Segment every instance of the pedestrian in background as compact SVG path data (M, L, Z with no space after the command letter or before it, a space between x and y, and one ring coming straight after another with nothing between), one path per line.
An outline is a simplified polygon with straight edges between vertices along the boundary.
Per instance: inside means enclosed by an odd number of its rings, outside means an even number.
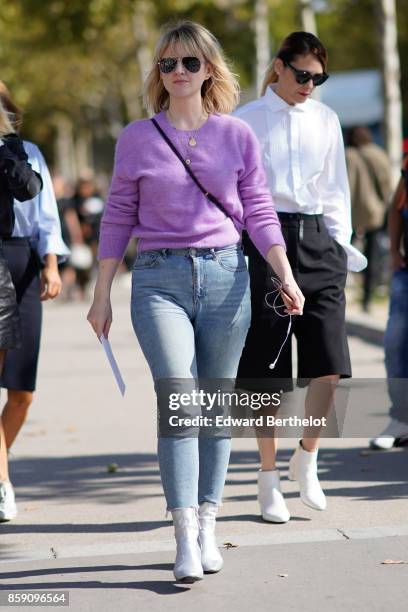
M380 272L381 237L385 231L386 215L392 188L391 171L390 161L384 149L374 143L369 128L362 126L357 126L347 131L346 140L348 145L346 150L347 166L349 175L352 210L352 224L355 235L364 240L364 253L367 259L367 266L363 272L363 283L362 306L364 311L368 313L374 290L379 282Z
M207 29L191 21L166 29L157 45L152 66L145 82L146 106L155 113L154 120L138 120L125 128L117 143L114 172L100 234L99 255L100 261L94 299L88 318L98 337L108 334L112 319L110 293L112 281L131 236L138 236L138 253L134 262L131 307L134 330L151 370L157 394L162 383L171 380L175 390L183 388L183 381L202 379L234 379L250 319L249 277L240 244L242 228L246 227L257 248L275 269L288 295L286 306L294 315L302 312L303 297L293 277L285 252L284 242L265 178L258 144L252 131L245 123L229 115L238 101L238 83L227 66L218 42ZM177 548L174 572L176 579L191 582L202 578L204 572L219 572L223 563L214 538L215 519L222 494L229 460L231 441L229 435L162 435L159 429L158 458L167 507L173 518ZM200 188L187 169L199 178Z
M8 351L0 381L0 386L7 389L7 400L2 412L2 420L7 450L11 447L26 419L36 385L36 378L41 335L42 315L42 301L56 298L61 290L61 282L58 270L58 260L63 261L69 252L61 237L59 217L51 180L46 163L38 147L31 142L23 141L22 145L31 167L42 177L43 187L41 193L33 193L29 202L14 202L15 221L11 237L3 242L3 254L7 262L15 289L21 326L21 346ZM22 114L12 100L9 92L4 83L0 81L0 99L3 106L9 114L13 129L17 132L21 126Z
M62 175L54 174L52 177L53 187L55 194L61 226L61 233L63 241L71 251L70 257L66 260L59 263L59 270L61 275L62 285L62 289L61 298L67 301L74 300L77 296L82 299L82 293L77 286L77 274L76 269L73 264L78 263L78 249L85 249L87 259L92 261L92 257L89 257L89 248L84 245L84 240L81 226L75 203L73 199L73 190L69 182Z
M389 313L385 335L385 361L389 395L391 400L390 415L390 422L382 433L376 438L369 441L372 449L390 450L393 446L408 442L408 155L404 161L401 178L394 196L390 209L388 219L388 229L390 240L391 263L393 274L391 283Z
M81 299L86 299L87 291L91 278L93 268L96 260L99 232L99 228L104 206L104 202L101 197L92 173L88 173L78 179L71 203L72 209L76 211L82 234L82 243L76 241L73 246L72 255L70 261L75 269L76 275L76 280L79 290Z
M29 208L32 202L26 202L37 195L42 187L41 176L31 168L21 140L16 134L11 117L4 107L0 95L0 375L8 352L21 346L22 338L18 308L15 289L10 272L6 253L10 244L14 242L12 235L15 221L14 198L24 203ZM0 521L8 521L14 519L17 513L13 488L9 478L6 441L2 417L0 417Z
M274 291L273 277L277 274L260 256L249 239L247 243L251 281L252 321L238 369L238 387L255 391L288 392L293 391L291 335L297 338L298 364L298 386L308 387L305 403L305 417L326 417L333 403L338 378L351 377L351 368L345 323L345 287L347 268L358 271L364 267L366 258L350 244L351 232L350 199L341 128L337 115L327 106L311 98L312 91L327 80L327 51L319 39L308 32L294 32L285 39L266 73L260 98L238 109L236 114L253 128L261 145L269 186L277 209L295 278L306 298L303 317L296 317L291 328L286 319L269 306L264 297ZM262 467L258 473L258 498L262 517L269 522L287 522L291 517L281 491L279 471L276 467L277 440L274 433L256 429ZM323 511L326 507L326 499L317 476L317 455L322 426L311 426L304 429L302 438L289 463L289 479L298 481L302 501L311 508ZM272 349L277 337L284 343L280 355Z

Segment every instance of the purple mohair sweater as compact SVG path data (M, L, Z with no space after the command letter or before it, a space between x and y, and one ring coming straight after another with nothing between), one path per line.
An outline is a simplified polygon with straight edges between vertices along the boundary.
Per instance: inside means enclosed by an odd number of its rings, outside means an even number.
M100 230L99 259L110 258L122 259L131 236L138 236L138 252L155 249L194 247L198 248L219 247L239 243L244 227L264 258L272 245L285 245L280 226L267 183L258 142L250 127L240 119L226 115L213 114L195 134L197 146L193 148L187 144L190 133L172 128L163 111L154 117L183 156L191 158L191 168L203 186L215 196L233 218L234 222L205 197L190 177L181 163L162 138L150 120L137 120L124 128L117 143L113 176Z

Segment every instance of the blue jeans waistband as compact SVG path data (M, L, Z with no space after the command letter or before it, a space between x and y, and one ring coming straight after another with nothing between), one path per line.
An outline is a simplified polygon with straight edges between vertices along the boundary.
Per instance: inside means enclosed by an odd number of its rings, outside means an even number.
M195 256L205 255L212 254L222 251L231 250L237 250L241 249L241 243L235 243L237 244L222 246L224 247L216 247L198 248L194 247L176 248L168 248L156 249L152 250L148 249L147 250L138 252L138 255L142 255L144 253L158 253L164 255L168 255L172 254L176 255Z

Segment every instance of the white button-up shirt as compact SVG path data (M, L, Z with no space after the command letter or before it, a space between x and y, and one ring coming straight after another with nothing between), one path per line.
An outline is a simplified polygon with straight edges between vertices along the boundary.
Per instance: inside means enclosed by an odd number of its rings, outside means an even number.
M15 222L13 237L29 237L32 245L37 251L39 256L42 260L46 254L56 254L59 262L66 260L70 252L62 239L59 215L51 178L45 160L38 147L31 142L23 141L24 148L28 156L28 160L34 170L41 175L43 183L43 190L32 200L21 202L14 200Z
M275 93L272 86L268 87L264 96L237 109L234 114L249 124L254 131L261 145L264 163L270 189L278 212L313 214L323 214L325 224L331 236L342 245L348 255L348 268L353 271L360 271L366 267L367 259L350 242L352 232L350 196L341 127L336 113L327 106L313 99L291 106Z

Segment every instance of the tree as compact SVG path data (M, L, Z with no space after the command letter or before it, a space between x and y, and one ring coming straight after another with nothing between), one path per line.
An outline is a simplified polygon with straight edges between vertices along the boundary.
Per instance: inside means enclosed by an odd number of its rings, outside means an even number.
M402 110L400 86L400 65L397 41L397 24L395 0L381 0L379 13L381 36L382 64L385 108L385 113L384 120L386 149L391 162L395 183L397 183L400 173L402 149Z
M270 61L270 48L271 46L269 34L268 13L268 4L267 0L255 0L254 23L255 42L256 54L256 84L257 92L260 92L265 73Z
M304 31L312 33L316 36L318 35L315 14L313 6L312 0L300 0L301 18L302 24L302 28ZM316 87L313 93L313 98L320 101L320 90Z
M312 0L300 0L301 15L302 27L304 31L309 32L317 36L317 28L315 15Z
M303 28L310 30L311 26L301 25L300 0L145 0L72 0L65 2L58 0L0 0L0 61L2 68L1 78L8 84L17 102L25 111L24 135L40 144L48 158L55 158L55 149L65 152L58 155L61 166L69 160L74 176L85 163L92 163L94 156L97 166L111 171L113 142L124 124L145 114L140 97L144 73L150 64L151 53L160 28L167 21L185 18L201 22L216 35L225 51L248 99L254 96L253 84L261 75L272 51L272 41L280 42L289 32ZM374 9L379 0L313 0L311 5L307 1L302 8L315 7L319 35L329 49L330 71L380 67L379 41ZM408 20L403 18L408 12L408 0L398 0L399 43L401 56L408 56ZM402 64L402 90L406 100L408 93L408 64ZM254 24L256 35L249 24Z

